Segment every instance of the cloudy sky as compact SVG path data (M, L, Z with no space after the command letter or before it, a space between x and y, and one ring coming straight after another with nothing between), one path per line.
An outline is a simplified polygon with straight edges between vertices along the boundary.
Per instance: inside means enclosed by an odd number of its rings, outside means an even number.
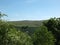
M13 21L18 20L41 20L48 19L52 17L60 17L60 0L0 0L0 11L8 15L9 16L4 18L7 20L15 20Z

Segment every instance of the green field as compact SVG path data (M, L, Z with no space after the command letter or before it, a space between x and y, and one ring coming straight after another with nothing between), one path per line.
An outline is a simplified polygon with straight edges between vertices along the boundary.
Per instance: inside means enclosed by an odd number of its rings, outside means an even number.
M40 27L38 26L42 25L42 21L9 21L9 23L11 23L17 26L23 26L34 27Z

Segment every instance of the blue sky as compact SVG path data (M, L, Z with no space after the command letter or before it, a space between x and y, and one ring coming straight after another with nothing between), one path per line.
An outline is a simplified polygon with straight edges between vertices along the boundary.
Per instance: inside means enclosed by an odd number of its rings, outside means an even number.
M15 20L13 21L18 20L41 20L48 19L52 17L60 17L60 0L0 0L0 11L8 15L9 16L4 18L7 20Z

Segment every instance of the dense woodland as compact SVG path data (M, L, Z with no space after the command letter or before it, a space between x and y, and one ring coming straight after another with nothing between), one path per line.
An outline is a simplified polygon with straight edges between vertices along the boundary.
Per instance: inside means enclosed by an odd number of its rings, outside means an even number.
M52 18L48 20L45 20L38 24L41 24L39 25L35 24L38 26L32 27L27 26L29 25L25 26L27 25L23 26L17 26L17 25L10 22L10 23L7 21L2 20L2 17L7 15L0 13L0 45L60 45L60 18ZM36 22L35 21L35 23L36 23ZM21 23L20 22L20 24L21 24ZM31 24L30 23L30 25L31 25Z

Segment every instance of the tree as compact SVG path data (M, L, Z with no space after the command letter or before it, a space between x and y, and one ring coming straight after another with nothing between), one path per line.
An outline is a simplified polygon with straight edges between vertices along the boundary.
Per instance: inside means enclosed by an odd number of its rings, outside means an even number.
M7 16L7 15L2 13L1 11L0 14L0 21L2 17Z
M27 34L20 31L21 30L11 29L8 33L8 38L9 42L8 40L8 45L33 45L31 37Z
M56 44L54 45L60 45L59 43L60 41L60 18L52 18L50 19L43 24L48 28L48 31L51 31L56 39Z
M55 39L52 33L48 31L46 27L45 26L41 26L40 28L35 31L32 37L33 37L33 41L34 45L54 45Z

